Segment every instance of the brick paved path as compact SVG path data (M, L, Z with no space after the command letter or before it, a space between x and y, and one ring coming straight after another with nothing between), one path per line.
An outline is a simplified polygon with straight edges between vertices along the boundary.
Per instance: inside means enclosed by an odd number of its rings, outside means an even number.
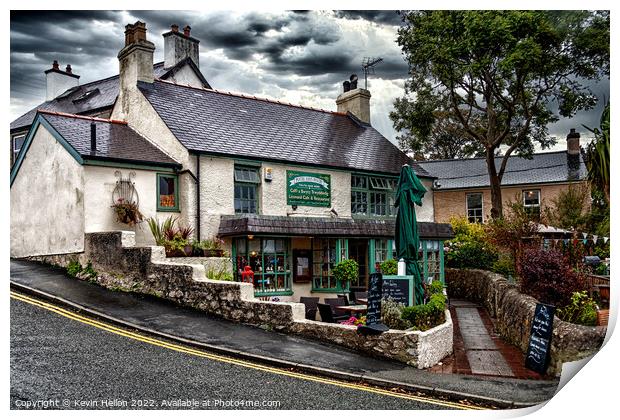
M474 303L462 300L450 299L450 311L454 326L454 353L442 361L442 364L428 370L440 373L451 373L519 378L526 379L544 379L541 375L529 370L524 367L524 356L518 348L503 341L495 332L492 320L485 309Z

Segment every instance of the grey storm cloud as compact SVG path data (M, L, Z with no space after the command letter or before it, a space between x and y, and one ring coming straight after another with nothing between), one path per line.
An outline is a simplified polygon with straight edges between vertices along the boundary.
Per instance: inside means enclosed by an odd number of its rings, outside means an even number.
M394 140L396 135L388 116L395 98L402 95L402 82L408 76L408 67L396 42L396 29L403 22L398 11L306 11L258 12L130 11L12 11L10 23L11 66L11 117L15 118L42 102L45 94L45 81L43 73L55 59L63 66L70 62L75 73L81 75L80 84L118 74L117 54L124 44L123 30L126 24L141 20L147 23L148 38L156 44L155 61L163 60L163 40L161 34L170 30L170 24L190 25L192 36L201 41L201 70L215 88L278 97L286 92L301 91L308 93L314 102L309 105L335 108L334 99L342 88L340 83L356 72L363 81L361 62L364 57L371 55L383 58L371 80L373 123L389 139ZM577 118L561 121L550 127L550 133L562 140L569 127L581 128L581 124L597 127L601 109L600 105L596 109L578 114ZM593 92L600 98L609 94L609 80L592 86ZM372 79L382 87L373 90Z

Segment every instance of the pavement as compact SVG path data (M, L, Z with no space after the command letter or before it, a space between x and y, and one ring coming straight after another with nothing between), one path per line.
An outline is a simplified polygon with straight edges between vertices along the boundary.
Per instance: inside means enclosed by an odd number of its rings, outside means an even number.
M276 366L291 368L319 375L391 388L398 388L457 401L464 400L492 405L499 408L518 408L542 403L553 397L560 379L541 380L523 379L515 377L486 376L456 373L444 374L417 369L397 362L379 359L356 353L340 347L299 337L234 323L206 315L201 312L177 306L167 301L148 296L113 291L66 275L65 271L34 262L11 260L11 287L19 290L123 326L218 353ZM469 351L481 351L476 344ZM471 325L471 330L475 336L476 325ZM487 348L492 345L487 341Z

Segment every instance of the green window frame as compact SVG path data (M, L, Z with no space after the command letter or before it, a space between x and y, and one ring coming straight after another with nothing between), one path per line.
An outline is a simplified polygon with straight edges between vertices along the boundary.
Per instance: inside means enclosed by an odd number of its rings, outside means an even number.
M342 287L342 285L338 285L332 273L334 266L344 259L348 258L348 239L324 238L313 238L311 242L313 267L312 272L312 292L338 293L343 292L349 292L350 284L348 283Z
M431 239L420 239L418 259L419 268L424 280L427 281L429 277L433 277L433 281L439 280L445 286L445 271L444 244L443 240ZM375 267L386 259L393 259L398 261L395 240L391 239L383 238L371 240L369 244L371 263Z
M351 211L353 216L382 217L395 217L397 213L395 205L395 195L397 184L397 179L392 177L369 176L358 174L351 174Z
M259 214L258 186L260 185L260 180L259 167L235 165L234 170L234 204L235 214Z
M180 212L179 199L178 177L176 174L164 173L156 173L157 185L156 208L158 212ZM170 187L172 187L172 194L170 194Z
M291 263L290 239L278 237L249 238L237 238L233 240L233 258L235 281L242 281L241 273L246 265L249 265L254 272L254 296L279 296L292 295L291 276L292 278Z

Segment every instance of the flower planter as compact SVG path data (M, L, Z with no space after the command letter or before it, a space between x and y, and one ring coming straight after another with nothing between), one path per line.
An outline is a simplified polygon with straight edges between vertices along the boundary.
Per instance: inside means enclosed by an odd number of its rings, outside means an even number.
M173 250L166 250L166 257L170 258L171 257L185 257L186 255L184 250L175 249Z
M206 257L222 257L224 251L220 249L209 249L207 250L203 250L203 256Z

